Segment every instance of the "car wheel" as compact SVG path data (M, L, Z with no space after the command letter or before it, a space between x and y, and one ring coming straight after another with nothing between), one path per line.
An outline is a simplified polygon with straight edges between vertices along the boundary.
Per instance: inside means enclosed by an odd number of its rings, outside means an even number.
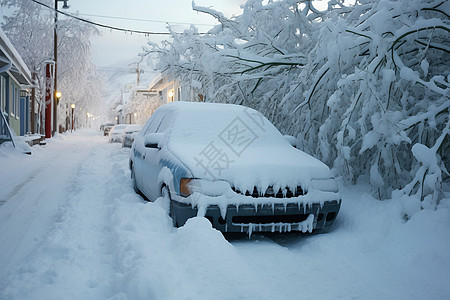
M167 210L170 217L172 218L174 227L178 227L178 223L173 209L172 208L172 200L171 200L169 188L167 186L163 186L161 193L165 203L164 204L165 207L167 207Z

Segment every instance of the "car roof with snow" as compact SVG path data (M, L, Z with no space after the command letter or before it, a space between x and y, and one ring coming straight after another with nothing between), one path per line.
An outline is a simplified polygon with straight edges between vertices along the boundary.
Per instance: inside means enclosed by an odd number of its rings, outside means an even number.
M255 140L269 138L285 142L282 136L276 128L259 112L253 109L243 106L231 104L195 102L187 102L178 101L161 106L157 111L165 111L171 113L165 116L160 126L162 131L171 128L177 128L169 133L171 139L175 139L186 144L203 142L209 142L209 140L218 136L225 138L225 137L234 138L234 134L240 134L239 138L243 143L243 138L242 134L246 134L251 140Z

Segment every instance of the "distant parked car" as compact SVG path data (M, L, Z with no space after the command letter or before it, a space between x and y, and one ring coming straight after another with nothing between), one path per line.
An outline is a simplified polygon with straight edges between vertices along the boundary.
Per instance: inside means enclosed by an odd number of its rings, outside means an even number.
M109 132L109 142L112 143L116 142L121 143L122 143L122 139L124 131L127 126L127 124L120 124L113 126Z
M104 131L105 126L112 126L110 127L114 126L114 123L104 123L100 125L100 130L103 131Z
M105 136L109 135L109 133L111 129L114 125L114 124L109 125L105 124L103 128L104 133L104 137Z
M122 147L126 147L131 148L132 144L134 140L135 135L142 129L142 125L132 124L134 125L129 125L125 128L122 140Z
M175 226L183 226L188 219L199 215L208 218L214 227L223 232L274 232L295 231L310 232L331 227L337 216L342 203L336 182L327 166L311 156L293 147L263 115L252 109L237 105L225 104L182 102L173 102L158 108L150 118L136 137L131 149L129 166L135 190L152 201L162 197Z

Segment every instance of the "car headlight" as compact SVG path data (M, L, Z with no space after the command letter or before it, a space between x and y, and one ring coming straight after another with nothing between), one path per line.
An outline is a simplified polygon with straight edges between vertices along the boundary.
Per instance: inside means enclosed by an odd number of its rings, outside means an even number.
M326 178L324 179L312 179L311 182L311 187L314 189L326 192L338 192L338 186L334 178Z
M220 180L216 181L212 181L204 179L186 178L181 178L180 183L180 196L187 197L196 192L209 196L217 196L225 194L229 190L231 189L230 185L228 182Z
M189 182L190 183L192 179L190 178L181 178L180 183L180 195L184 197L189 197L187 196L191 195L191 190L189 186Z

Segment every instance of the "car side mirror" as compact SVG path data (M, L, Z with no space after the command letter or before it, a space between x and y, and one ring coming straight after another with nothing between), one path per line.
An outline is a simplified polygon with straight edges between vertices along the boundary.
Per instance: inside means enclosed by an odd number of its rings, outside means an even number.
M283 136L285 140L286 140L295 148L297 148L297 139L293 136L289 135L285 135Z
M164 135L161 133L151 133L145 136L144 144L145 142L145 147L148 148L160 149L161 147L160 145Z

